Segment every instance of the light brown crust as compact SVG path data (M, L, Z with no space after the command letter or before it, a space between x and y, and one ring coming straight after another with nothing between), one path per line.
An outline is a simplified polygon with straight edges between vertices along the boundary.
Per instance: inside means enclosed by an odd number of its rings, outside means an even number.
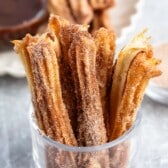
M156 76L160 75L160 72L156 70L154 66L159 63L156 61L154 64L154 60L147 61L146 58L145 53L139 53L136 57L132 63L130 68L129 69L123 95L121 101L114 123L113 131L111 136L114 139L120 136L128 130L133 124L135 120L137 108L138 108L141 101L146 87L150 78Z
M48 32L39 37L37 42L29 42L26 47L27 52L30 59L30 65L29 65L32 69L31 79L32 77L34 81L33 85L32 82L30 85L36 89L36 105L39 106L39 110L44 120L42 121L46 131L46 134L52 138L62 143L69 145L77 145L77 143L71 127L67 111L64 104L62 100L62 94L60 82L57 54L55 54L59 52L54 50L58 48L54 46L59 44L56 40L56 36L50 32ZM33 38L34 37L28 37Z
M110 132L110 140L116 139L128 130L133 124L135 120L136 113L144 94L144 91L148 82L151 77L158 76L161 72L155 67L161 62L153 57L152 49L148 42L148 38L144 36L144 32L142 32L129 43L120 53L114 71L110 103L111 101L110 116L110 127L111 125Z
M60 18L61 17L52 16L50 19L50 26L56 33L58 39L59 39L62 55L61 53L60 60L60 68L59 66L60 72L61 84L62 88L63 100L65 104L68 111L71 124L75 134L76 134L77 128L77 101L75 96L75 89L74 84L72 78L72 73L70 68L68 55L68 51L72 42L73 38L74 37L76 33L83 31L87 31L87 26L78 25L76 24L72 24L65 20Z
M96 47L93 40L90 35L86 32L82 32L77 34L76 34L69 50L68 55L69 57L73 80L74 80L76 97L78 102L78 107L77 105L78 113L78 136L77 138L80 146L88 146L99 145L105 143L107 140L105 127L103 117L103 113L100 100L99 89L96 77L95 60L96 62Z
M35 85L34 79L32 73L33 75L32 69L31 65L30 67L31 61L29 55L26 49L28 42L29 44L30 39L28 35L27 35L25 39L23 41L15 40L14 42L15 46L15 50L19 53L21 59L25 67L26 75L27 73L27 78L30 90L31 90L32 97L32 101L34 108L36 117L38 121L39 128L45 132L46 133L45 127L43 121L43 117L40 110L39 109L39 105L38 107L36 98L37 97ZM36 42L38 40L34 38L33 40Z
M106 128L106 130L109 130L109 102L111 85L112 75L113 61L115 50L115 36L113 31L112 30L108 30L104 28L100 28L99 30L95 32L94 36L94 40L96 45L97 50L96 57L96 76L98 81L100 93L101 100L103 111Z

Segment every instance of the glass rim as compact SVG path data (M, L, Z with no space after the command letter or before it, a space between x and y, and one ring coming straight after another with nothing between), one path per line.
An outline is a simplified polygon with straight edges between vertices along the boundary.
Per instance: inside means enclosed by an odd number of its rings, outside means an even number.
M121 136L118 138L112 141L108 142L104 144L94 146L82 147L76 146L72 146L64 144L63 144L52 139L46 135L39 129L37 124L35 120L34 114L32 108L31 109L29 113L29 117L31 130L33 127L33 129L37 135L37 136L41 136L40 137L43 141L51 146L62 149L63 151L74 152L94 152L98 151L103 150L117 146L119 144L120 144L125 141L131 137L136 134L136 128L138 128L140 124L142 116L142 114L141 110L138 110L135 121L132 127Z

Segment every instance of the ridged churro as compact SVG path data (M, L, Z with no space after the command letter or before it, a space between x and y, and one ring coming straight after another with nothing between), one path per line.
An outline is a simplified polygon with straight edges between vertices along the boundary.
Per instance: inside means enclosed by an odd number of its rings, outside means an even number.
M68 51L70 47L72 41L75 34L81 31L87 31L88 26L76 25L72 24L65 20L59 17L53 16L50 19L49 25L55 33L56 34L58 39L59 39L62 55L60 57L60 68L59 66L60 72L61 84L62 88L63 100L65 104L68 111L71 124L75 134L76 134L77 128L77 101L75 96L75 91L74 84L72 80L72 72L71 72L69 60L68 55Z
M78 137L77 137L79 145L86 146L99 145L104 143L107 141L105 125L104 124L103 114L100 97L99 90L99 88L96 77L96 47L92 37L91 37L89 33L85 32L80 32L75 36L70 47L68 54L70 62L70 66L72 71L72 75L75 87L75 91L77 100L78 118ZM95 120L96 117L96 122Z
M57 50L59 44L56 37L54 33L48 32L41 36L37 36L33 37L28 35L21 41L15 41L15 48L21 56L22 60L29 58L29 62L22 62L25 64L25 68L28 74L28 78L29 84L32 89L30 90L35 90L35 94L33 91L32 95L36 95L32 97L34 103L36 115L37 116L41 116L42 120L38 117L37 119L40 126L43 125L44 131L46 134L55 140L59 141L59 142L71 145L77 145L77 144L70 122L67 111L63 102L59 72L58 60L60 52ZM23 50L26 55L22 53ZM29 70L29 69L31 69L31 74Z
M95 32L94 36L94 40L96 45L97 50L96 57L96 74L99 86L99 88L101 100L103 111L106 128L108 131L109 127L109 101L111 85L112 75L113 60L115 51L115 36L113 31L112 30L108 30L104 28L100 28L99 30Z
M157 69L157 65L161 62L153 57L152 48L148 41L150 39L145 36L145 32L142 32L135 37L125 48L123 48L119 55L117 62L114 69L113 81L112 85L110 103L111 103L110 110L110 140L117 138L127 131L133 124L135 120L137 109L139 106L141 101L144 94L144 91L150 78L160 75L162 73Z

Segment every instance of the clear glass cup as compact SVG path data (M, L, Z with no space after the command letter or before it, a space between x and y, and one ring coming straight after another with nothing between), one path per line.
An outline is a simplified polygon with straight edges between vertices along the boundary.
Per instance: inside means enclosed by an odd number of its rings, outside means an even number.
M34 117L33 113L31 113L30 118L30 124L32 136L32 143L33 151L34 167L37 168L136 168L140 166L140 160L141 138L141 112L138 112L134 125L122 136L115 140L105 144L97 146L87 147L75 147L62 144L53 140L46 136L39 130Z

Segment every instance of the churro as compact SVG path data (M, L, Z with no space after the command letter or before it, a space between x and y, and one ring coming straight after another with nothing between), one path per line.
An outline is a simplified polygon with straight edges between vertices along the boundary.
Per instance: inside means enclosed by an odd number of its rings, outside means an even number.
M75 25L70 23L67 21L59 17L52 16L50 19L49 25L55 33L60 43L62 54L60 57L60 68L59 66L60 72L61 84L62 88L63 100L65 104L68 111L71 124L75 134L76 134L77 130L77 101L75 96L75 91L74 84L72 80L72 73L70 67L68 55L68 51L70 47L72 41L75 34L81 31L87 31L88 26L84 26L75 24Z
M75 35L72 43L68 53L73 78L75 87L76 99L77 97L78 120L79 124L78 125L78 141L79 145L86 146L99 145L104 143L107 141L105 125L104 124L103 114L100 97L99 90L99 88L96 77L96 47L92 37L91 37L89 33L85 32L81 32ZM95 123L95 119L96 117L96 121Z
M22 60L25 65L25 68L28 74L28 81L32 91L33 89L32 96L38 123L45 133L49 136L55 140L59 141L59 142L71 145L77 145L77 144L70 122L67 111L63 102L59 73L59 69L58 65L59 61L59 44L57 38L53 32L47 32L41 36L37 36L33 37L28 35L21 41L15 41L15 48L21 56ZM41 116L42 120L37 116ZM31 69L31 71L28 70Z
M127 131L133 124L135 120L137 109L139 106L141 101L144 94L144 91L150 78L160 75L162 73L155 67L161 62L153 57L152 48L148 42L149 38L145 36L145 32L142 32L135 37L125 48L123 48L119 55L117 62L115 66L112 85L110 103L111 103L110 110L110 140L117 138Z
M104 117L105 122L106 126L106 129L109 130L109 100L111 85L112 75L113 60L115 51L115 36L113 31L112 30L108 30L104 28L100 28L99 30L95 32L94 36L94 40L97 48L96 59L96 74L99 86L100 95L101 99L102 106Z

